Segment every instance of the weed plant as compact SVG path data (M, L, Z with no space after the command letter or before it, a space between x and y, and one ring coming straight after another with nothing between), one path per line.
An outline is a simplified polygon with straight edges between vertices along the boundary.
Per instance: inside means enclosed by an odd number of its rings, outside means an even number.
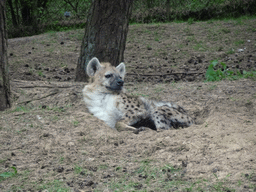
M256 77L256 71L250 71L248 72L244 70L242 73L239 71L238 70L235 72L231 70L227 69L227 65L224 63L217 60L213 60L209 66L207 70L205 75L206 81L219 81L225 79L234 80L242 78L251 78L255 79Z

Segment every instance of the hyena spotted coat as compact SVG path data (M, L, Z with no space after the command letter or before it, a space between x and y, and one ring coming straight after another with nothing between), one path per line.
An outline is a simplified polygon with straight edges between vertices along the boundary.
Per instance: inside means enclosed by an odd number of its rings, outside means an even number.
M181 107L175 104L167 102L150 100L141 97L131 96L125 93L123 88L125 73L125 64L121 62L117 67L113 67L110 63L100 63L98 59L95 57L90 60L87 66L87 73L91 78L91 83L85 86L83 90L83 98L88 109L93 115L102 120L109 126L118 130L131 130L138 131L140 127L148 127L156 130L177 128L182 127L187 127L193 124L193 119L187 115L186 111Z

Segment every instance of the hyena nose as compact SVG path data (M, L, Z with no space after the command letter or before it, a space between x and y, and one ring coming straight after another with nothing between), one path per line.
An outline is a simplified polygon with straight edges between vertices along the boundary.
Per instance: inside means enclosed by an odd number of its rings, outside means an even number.
M123 80L119 79L117 82L118 87L119 86L123 86L124 82Z

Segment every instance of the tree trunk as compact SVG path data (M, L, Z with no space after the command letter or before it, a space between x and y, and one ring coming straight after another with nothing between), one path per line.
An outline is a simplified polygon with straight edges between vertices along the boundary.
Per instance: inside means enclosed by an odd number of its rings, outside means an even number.
M126 39L127 34L128 30L129 19L131 15L132 7L133 0L93 0L90 11L88 16L86 28L84 37L82 43L80 55L78 62L76 74L76 81L88 81L88 77L86 73L86 68L87 64L92 57L96 57L102 62L110 62L113 66L117 66L121 62L124 60L124 54Z
M168 21L170 21L170 0L167 0L166 3L166 12Z
M14 11L13 4L12 5L12 0L8 0L8 2L10 9L12 20L13 26L16 27L17 27L18 24L17 21Z
M5 0L0 0L0 111L2 111L9 107L10 107L10 93L9 74L9 69L7 57L7 38L6 23L5 4Z

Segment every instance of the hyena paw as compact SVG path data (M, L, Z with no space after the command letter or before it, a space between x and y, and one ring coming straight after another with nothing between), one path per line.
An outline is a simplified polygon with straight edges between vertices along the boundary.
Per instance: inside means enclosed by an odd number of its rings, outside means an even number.
M146 130L146 128L144 127L141 127L137 128L134 132L135 134L139 134L138 133Z

